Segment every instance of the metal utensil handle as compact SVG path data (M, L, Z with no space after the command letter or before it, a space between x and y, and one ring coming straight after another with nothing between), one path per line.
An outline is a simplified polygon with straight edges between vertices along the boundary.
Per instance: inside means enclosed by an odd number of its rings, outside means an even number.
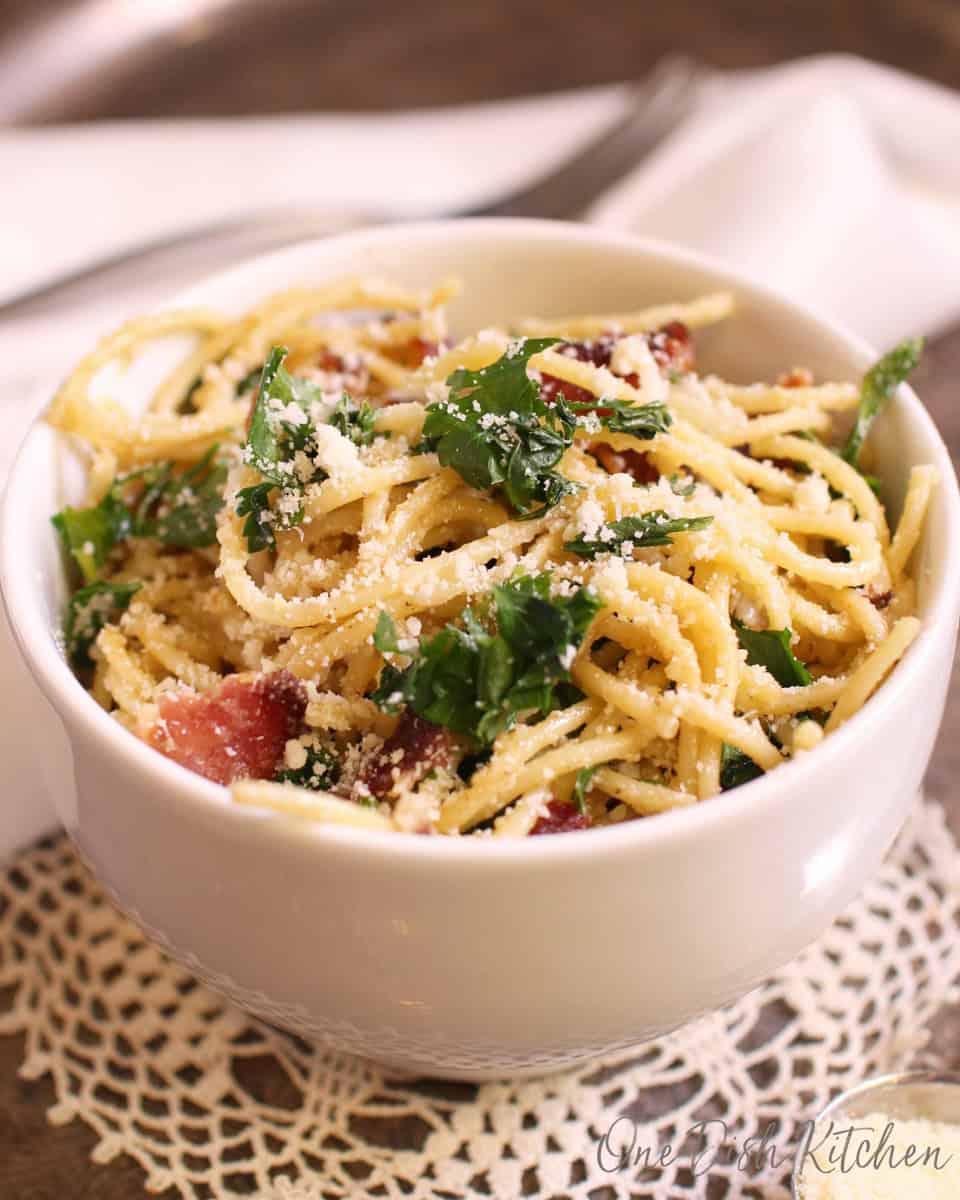
M537 216L557 219L579 216L593 200L644 157L692 111L710 74L704 67L680 56L663 60L645 80L633 86L626 114L538 181L488 205L441 215L456 216ZM25 317L57 300L68 301L81 291L117 280L134 268L172 266L179 255L194 277L217 262L221 264L257 253L366 224L383 223L393 219L385 214L327 212L300 208L274 209L202 226L143 242L20 292L0 304L0 320Z
M533 216L560 219L577 217L601 194L648 154L693 111L706 81L712 77L708 69L684 56L674 55L661 60L646 78L630 87L628 107L622 117L574 153L570 159L529 186L500 200L462 215L506 216Z

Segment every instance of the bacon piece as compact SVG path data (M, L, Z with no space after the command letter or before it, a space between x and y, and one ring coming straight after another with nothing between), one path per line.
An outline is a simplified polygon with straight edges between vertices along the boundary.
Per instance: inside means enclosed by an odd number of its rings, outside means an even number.
M531 830L530 836L570 832L589 828L589 817L573 805L556 800L552 800L547 805L548 815L539 818Z
M681 322L675 321L646 336L654 358L661 367L686 372L693 370L695 363L694 346L689 328Z
M244 778L272 779L282 758L286 742L301 732L307 701L305 687L291 672L281 670L250 680L228 679L215 691L207 693L180 692L167 695L158 702L159 718L145 737L150 745L181 765L214 782L228 784Z
M659 329L644 335L655 360L662 370L669 369L688 371L694 367L694 349L689 329L680 322L672 322ZM609 369L619 336L608 332L590 341L570 342L557 345L554 349L580 361ZM559 392L570 404L595 404L595 397L587 390L548 374L543 374L540 392L547 404L553 402ZM634 372L621 377L632 386L638 386L639 380Z
M574 359L602 367L609 367L617 339L614 334L604 334L590 341L568 342L551 347L556 351ZM541 395L546 403L553 403L557 395L561 395L571 404L591 405L596 403L596 398L587 390L548 374L543 374L541 382Z
M420 367L426 358L437 356L441 348L439 343L423 339L419 337L415 337L407 342L394 345L385 350L385 355L402 366L413 368Z
M808 387L813 385L814 379L812 372L805 368L800 367L796 367L781 375L777 380L777 385L786 388L793 388Z
M894 590L877 591L872 587L868 587L866 590L867 597L873 606L879 610L887 608L894 598Z
M631 475L637 484L645 485L657 482L661 474L645 454L631 449L616 451L607 444L599 442L590 445L589 451L610 474L623 473Z
M411 790L434 768L447 768L454 765L457 754L457 742L448 730L425 720L406 708L398 721L396 729L362 767L357 782L358 790L381 799Z

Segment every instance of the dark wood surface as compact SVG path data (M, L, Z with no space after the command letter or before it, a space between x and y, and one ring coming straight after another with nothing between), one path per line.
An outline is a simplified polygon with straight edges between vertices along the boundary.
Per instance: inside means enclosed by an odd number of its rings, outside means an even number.
M110 92L92 95L65 114L79 117L201 114L331 108L372 110L523 94L558 87L614 81L641 73L663 52L680 49L720 66L757 65L799 55L833 50L864 54L960 87L960 10L954 0L913 0L910 5L879 0L727 0L654 4L649 0L550 0L495 0L470 4L413 1L401 7L382 0L331 0L308 3L280 0L269 5L272 28L239 21L214 45L198 42L167 62L113 79ZM141 1170L128 1159L97 1167L88 1160L94 1138L80 1122L55 1129L44 1116L54 1097L49 1081L25 1082L16 1077L23 1053L21 1038L0 1038L0 1200L134 1200L145 1195ZM932 347L917 385L957 459L960 455L960 331ZM960 831L960 688L955 664L944 662L943 671L955 671L948 710L928 778L928 792L946 806L954 832ZM945 1066L960 1070L960 1008L942 1013L934 1026L935 1043ZM62 0L4 0L0 8L0 39L20 19L63 8Z
M824 51L855 53L910 69L953 86L960 85L960 18L955 0L675 0L548 0L410 0L402 6L379 0L236 0L230 13L213 25L217 37L190 36L167 41L168 63L145 68L141 59L104 79L68 111L71 116L125 116L271 112L319 109L372 110L470 101L620 80L639 75L663 54L680 50L720 67L755 66ZM1 0L0 21L13 25L64 9L67 0Z

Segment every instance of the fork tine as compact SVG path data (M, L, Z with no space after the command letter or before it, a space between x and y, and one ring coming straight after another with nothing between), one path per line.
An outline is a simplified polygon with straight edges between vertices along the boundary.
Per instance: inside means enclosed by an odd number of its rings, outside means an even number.
M684 56L672 55L660 61L647 77L631 86L626 111L620 119L555 169L523 189L491 204L465 212L463 216L534 216L561 219L579 216L590 203L647 155L692 112L711 73L707 68Z

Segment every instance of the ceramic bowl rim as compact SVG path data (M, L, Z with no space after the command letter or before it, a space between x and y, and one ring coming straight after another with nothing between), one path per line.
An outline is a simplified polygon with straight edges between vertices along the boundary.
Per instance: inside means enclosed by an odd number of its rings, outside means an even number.
M929 457L942 476L932 503L945 514L947 560L920 634L890 681L881 686L866 706L812 753L786 763L770 774L699 804L658 814L655 819L557 837L509 840L438 837L312 824L269 810L233 804L226 789L200 777L150 749L108 715L75 679L41 615L30 608L30 546L21 544L15 512L30 499L29 470L31 456L42 453L43 417L34 424L17 453L7 486L0 526L0 583L14 634L35 679L55 709L89 736L103 740L118 757L141 773L148 785L166 790L173 813L214 816L234 832L255 829L257 837L274 837L304 845L336 845L341 852L483 866L480 870L515 862L541 869L580 858L654 852L665 843L699 837L725 823L733 829L802 793L837 762L855 756L870 741L872 728L896 701L896 691L933 675L941 664L935 657L945 638L952 642L960 600L960 495L950 456L929 414L910 387L900 387L896 399L922 434ZM565 222L489 218L468 220L415 222L341 234L263 255L206 278L162 308L180 307L284 259L307 258L352 242L359 246L429 238L552 239L571 244L592 244L625 252L625 268L646 258L701 273L705 289L731 289L825 334L850 360L851 366L863 371L877 356L862 339L771 289L701 255L651 239Z

